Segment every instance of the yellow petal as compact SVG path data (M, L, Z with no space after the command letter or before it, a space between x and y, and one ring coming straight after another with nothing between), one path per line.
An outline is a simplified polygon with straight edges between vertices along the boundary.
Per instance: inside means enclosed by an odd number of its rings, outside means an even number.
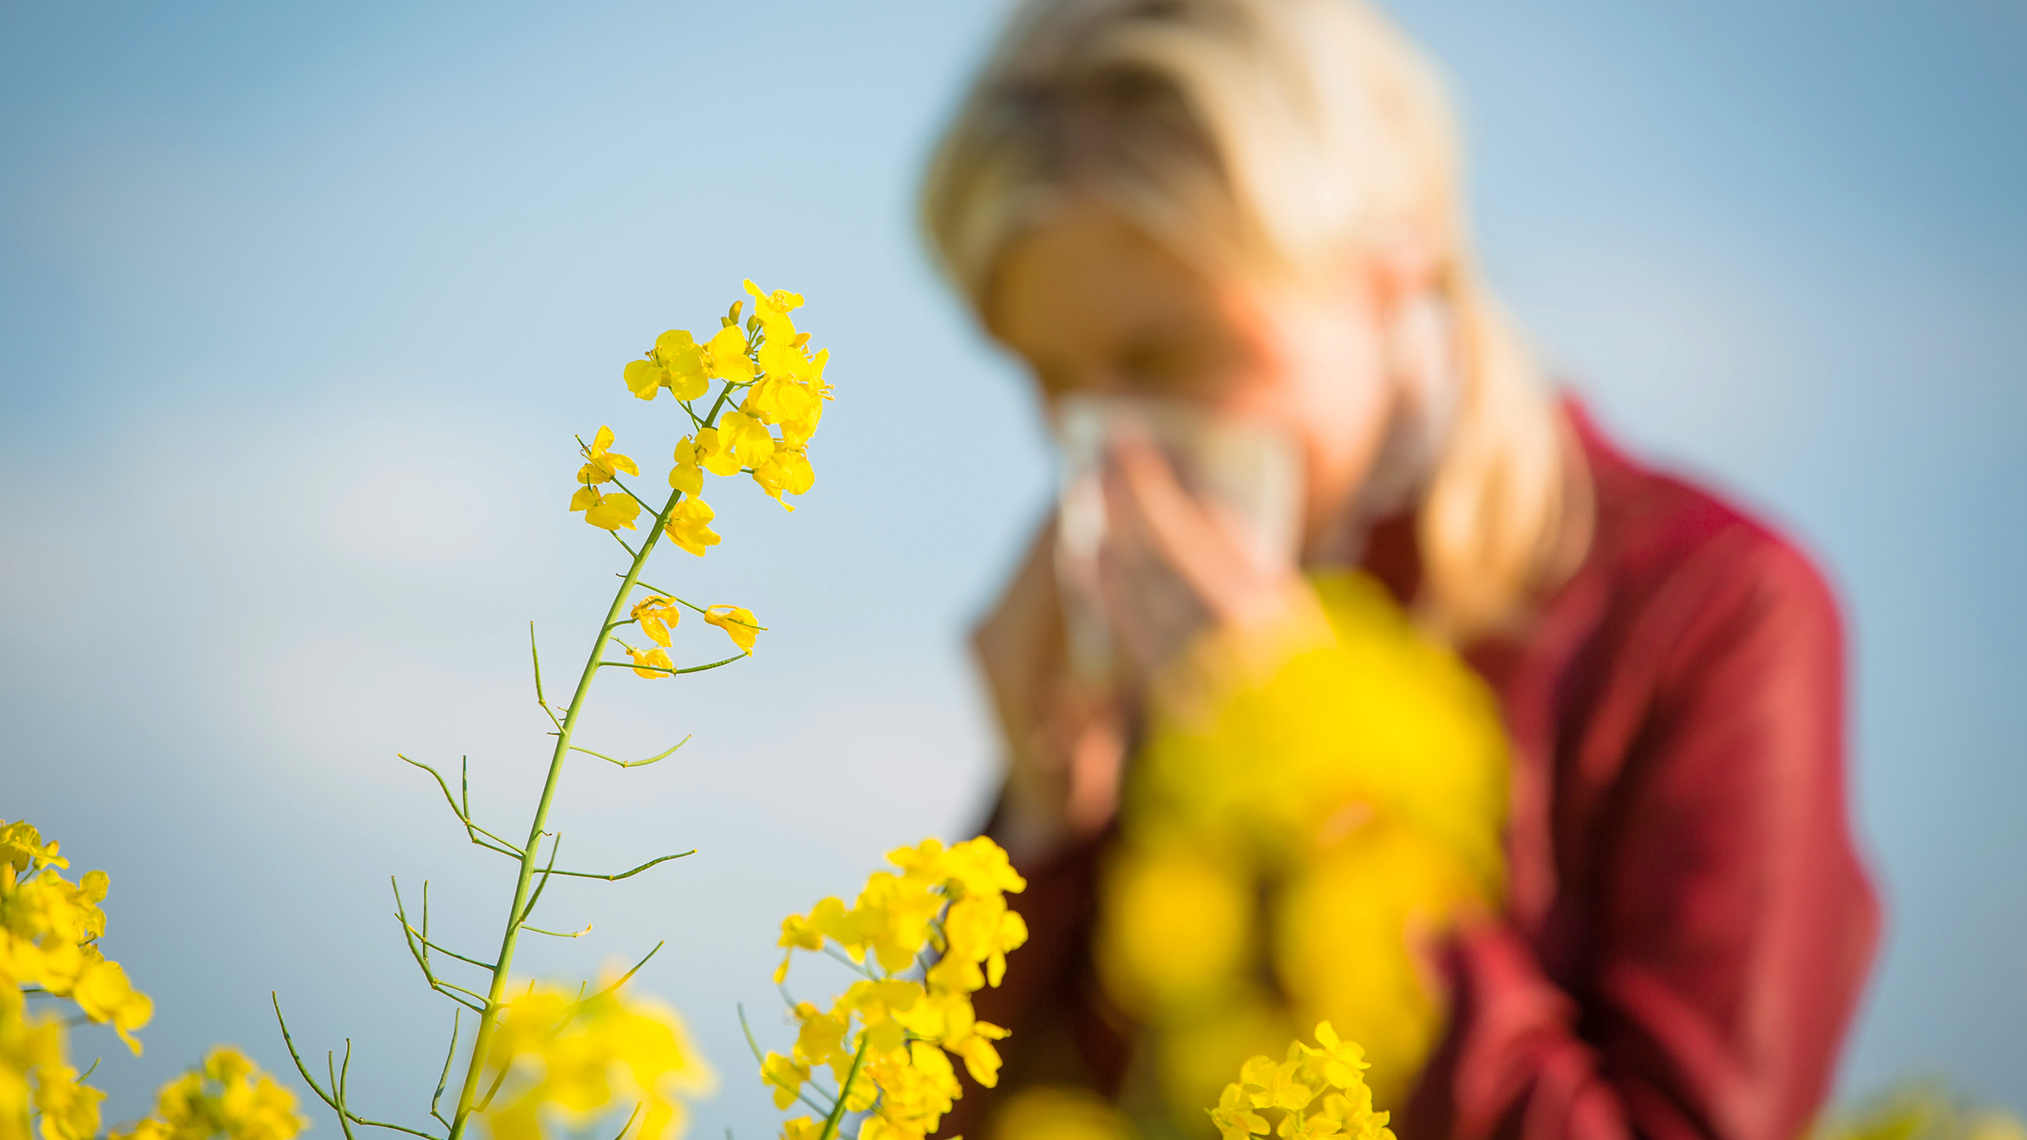
M708 623L725 630L728 635L743 652L750 655L758 635L765 627L758 626L751 610L727 605L713 605L706 610L705 619Z
M736 382L743 382L753 379L753 365L746 355L748 344L743 331L736 325L727 325L716 333L706 347L709 360L706 369L709 377Z
M637 359L627 362L623 372L623 379L629 390L640 399L651 400L656 396L663 385L663 370L656 362L645 359Z
M586 510L598 502L599 494L592 486L582 485L574 492L570 502L570 508L572 512Z
M687 496L695 496L701 492L702 472L698 464L698 452L693 437L686 437L675 447L673 455L675 465L669 472L668 481L671 488L682 492Z
M631 530L636 529L635 521L641 510L640 506L631 496L621 492L615 492L600 496L595 504L586 510L586 523L608 530L623 528Z

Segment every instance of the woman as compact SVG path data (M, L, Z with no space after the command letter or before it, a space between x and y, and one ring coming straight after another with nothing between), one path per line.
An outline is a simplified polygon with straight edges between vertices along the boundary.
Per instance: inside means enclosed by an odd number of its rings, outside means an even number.
M1300 560L1261 557L1241 521L1195 494L1147 432L1110 436L1101 473L1108 518L1092 607L1119 662L1098 685L1069 658L1059 528L1048 523L976 639L1012 758L990 827L1032 881L1020 904L1034 933L979 1014L1012 1030L1001 1087L967 1095L945 1132L1010 1133L1024 1089L1088 1089L1145 1133L1202 1134L1175 1102L1202 1056L1313 1008L1362 1010L1370 1034L1399 1033L1372 1062L1402 1140L1491 1136L1792 1138L1820 1104L1872 954L1878 913L1845 823L1841 639L1833 599L1808 561L1777 536L1700 489L1651 471L1613 448L1573 402L1552 397L1475 272L1464 233L1454 132L1438 82L1401 35L1358 0L1033 0L1018 12L941 146L924 193L928 229L947 270L993 336L1028 363L1052 415L1089 396L1138 398L1277 433L1300 461ZM1337 792L1284 796L1307 828L1267 857L1255 816L1239 889L1222 857L1142 875L1150 834L1168 835L1175 853L1219 844L1235 809L1176 805L1227 769L1283 791L1286 749L1332 752ZM1416 745L1383 763L1351 743L1374 717L1420 732L1476 723L1475 685L1501 747ZM1339 893L1294 910L1277 902L1347 834L1402 837L1340 862ZM1164 996L1165 976L1203 958L1226 963L1214 997ZM1438 712L1358 714L1365 676ZM1229 707L1249 700L1273 710L1270 734L1231 736ZM1291 955L1298 912L1336 932ZM1181 923L1135 960L1136 924ZM1469 663L1469 686L1454 682L1431 653ZM1376 914L1387 946L1351 951ZM1396 604L1417 632L1388 632Z

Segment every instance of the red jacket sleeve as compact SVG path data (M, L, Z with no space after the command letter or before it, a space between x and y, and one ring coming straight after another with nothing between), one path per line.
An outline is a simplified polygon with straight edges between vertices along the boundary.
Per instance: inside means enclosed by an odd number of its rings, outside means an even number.
M1449 951L1455 1003L1452 1028L1401 1123L1404 1140L1519 1138L1523 1140L1794 1140L1822 1100L1877 937L1877 909L1847 833L1843 772L1843 652L1835 608L1823 583L1797 554L1760 533L1745 551L1677 573L1650 602L1655 641L1615 756L1578 744L1556 759L1558 848L1590 852L1582 868L1564 868L1582 954L1551 977L1527 939L1507 921L1491 921L1459 936ZM1561 801L1568 790L1595 798L1595 811L1569 811Z

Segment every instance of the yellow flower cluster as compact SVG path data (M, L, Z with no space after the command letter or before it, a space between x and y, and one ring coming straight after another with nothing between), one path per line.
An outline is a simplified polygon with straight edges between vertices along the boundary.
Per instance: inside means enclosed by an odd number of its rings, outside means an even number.
M152 1001L133 989L120 965L105 959L98 945L107 921L98 904L106 897L110 878L102 871L88 871L73 885L58 872L69 865L54 841L45 842L35 827L20 821L0 826L0 1140L29 1140L31 1116L40 1115L40 1140L92 1140L100 1133L102 1092L85 1084L66 1059L63 1021L29 1012L28 997L71 999L88 1019L111 1024L136 1055L142 1048L132 1034L152 1016ZM187 1073L160 1089L155 1114L127 1129L110 1132L112 1140L291 1140L308 1122L294 1113L295 1098L235 1050L219 1047L207 1058L203 1070Z
M744 284L755 309L742 328L738 321L745 302L735 304L717 332L700 344L688 330L664 331L646 357L626 363L622 376L629 390L642 400L653 400L665 389L683 406L696 428L675 446L667 484L681 497L668 508L663 532L676 545L698 557L721 539L710 527L716 513L701 497L705 471L722 477L747 472L764 492L793 511L781 496L805 494L815 483L806 449L832 391L823 378L829 350L808 351L809 334L797 331L790 313L803 304L803 296L784 290L765 292L748 279ZM570 509L585 512L587 523L607 530L634 529L643 503L625 490L600 492L622 472L639 474L632 458L610 451L614 436L602 426L585 453ZM724 384L713 407L700 417L690 403L705 396L713 380Z
M1330 575L1314 583L1333 625L1334 643L1301 652L1265 677L1239 680L1199 715L1158 714L1124 793L1119 838L1101 884L1096 963L1110 999L1149 1028L1150 1060L1171 1114L1189 1119L1218 1092L1240 1058L1277 1049L1306 1026L1326 1019L1363 1044L1378 1065L1383 1099L1413 1079L1444 1021L1438 995L1425 988L1409 932L1438 933L1469 908L1497 906L1501 888L1507 747L1494 697L1454 653L1421 637L1381 585L1365 575Z
M93 1021L110 1022L134 1054L142 1050L133 1033L152 1017L152 1000L134 989L119 963L106 960L96 942L105 931L105 915L98 905L106 896L110 878L102 871L86 871L75 884L64 879L57 869L69 867L56 842L43 842L35 827L23 821L0 826L0 860L9 870L0 871L0 990L34 986L56 997L69 997Z
M1284 1140L1324 1140L1335 1136L1350 1140L1395 1140L1388 1124L1390 1113L1373 1111L1373 1098L1362 1073L1368 1067L1360 1045L1340 1039L1327 1021L1316 1026L1317 1047L1296 1040L1290 1044L1285 1060L1278 1064L1266 1055L1254 1056L1243 1064L1240 1080L1225 1087L1217 1107L1208 1111L1224 1140L1246 1140L1271 1132ZM1269 1122L1265 1112L1280 1116L1278 1123Z
M200 1070L188 1071L159 1090L153 1114L129 1128L112 1130L108 1140L291 1140L307 1126L308 1120L296 1111L296 1097L234 1048L223 1046L212 1048Z
M570 511L585 511L587 523L607 530L634 529L642 505L625 491L602 493L597 489L606 482L615 482L619 471L638 476L639 468L632 458L609 450L616 439L609 426L601 425L591 444L584 449L585 462L578 474L579 487L570 501Z
M672 632L680 623L681 607L690 604L667 595L654 594L632 606L629 618L657 645L647 649L638 649L622 641L618 642L632 658L635 674L648 679L664 678L674 675L674 665L667 651L672 643ZM765 631L750 610L728 604L699 608L706 623L724 630L743 655L751 656L759 632Z
M807 914L785 918L779 943L787 952L775 978L784 983L794 951L822 951L829 942L864 973L825 1012L805 1001L792 1009L801 1029L789 1054L767 1053L761 1072L781 1109L799 1099L827 1112L826 1120L800 1116L785 1124L785 1140L831 1140L843 1112L869 1112L857 1140L918 1140L934 1131L961 1093L950 1058L961 1059L972 1078L988 1088L996 1084L1001 1061L993 1042L1006 1036L1006 1030L976 1018L970 996L985 985L998 986L1004 975L1006 954L1027 940L1026 925L1003 896L1026 889L1001 848L982 836L947 848L934 838L888 854L897 872L876 872L850 908L837 898L825 898ZM810 1099L812 1071L828 1065L843 1098L826 1106Z
M534 984L507 1004L484 1061L494 1080L477 1111L498 1140L542 1140L544 1115L558 1114L574 1128L632 1100L640 1122L634 1140L663 1140L680 1134L687 1116L683 1098L706 1094L716 1081L674 1011L650 1000L632 998L617 983L589 997L557 986Z
M30 1140L32 1115L40 1113L42 1140L91 1140L99 1131L101 1092L81 1083L76 1069L66 1064L63 1025L54 1017L29 1015L24 994L17 986L0 986L0 1140Z

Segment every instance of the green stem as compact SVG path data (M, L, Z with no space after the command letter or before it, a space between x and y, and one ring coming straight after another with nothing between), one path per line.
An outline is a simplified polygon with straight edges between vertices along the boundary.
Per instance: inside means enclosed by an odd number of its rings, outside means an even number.
M838 1097L820 1135L819 1140L833 1140L846 1111L850 1090L862 1065L870 1044L870 1030L862 1030L862 1039L851 1066L839 1090Z
M682 492L673 490L643 541L609 607L590 652L558 732L545 782L522 850L516 884L490 986L452 1122L449 1140L461 1140L478 1092L489 1047L495 1035L510 970L539 853L547 819L571 745L571 739L592 684L600 670L601 658L613 629L621 622L629 597L673 509L682 497Z
M556 736L556 740L544 787L531 824L526 846L522 849L517 881L488 993L447 1140L461 1140L478 1092L489 1047L494 1036L517 940L527 913L526 908L547 817L571 743L572 735L590 688L601 667L601 657L612 632L622 620L628 599L682 492L673 490L636 553L620 539L633 558L597 635ZM731 393L732 384L724 384L702 426L712 426Z

